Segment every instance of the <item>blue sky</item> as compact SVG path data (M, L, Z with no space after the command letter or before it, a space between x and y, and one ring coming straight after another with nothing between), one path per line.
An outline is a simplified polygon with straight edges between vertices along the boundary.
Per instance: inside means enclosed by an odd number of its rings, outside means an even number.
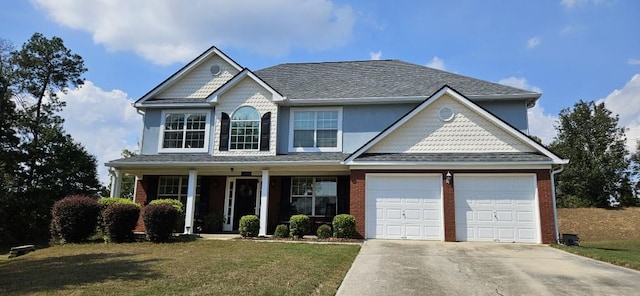
M81 0L0 1L0 38L7 39L19 47L35 32L61 37L72 51L82 56L89 71L84 75L88 82L82 89L69 91L64 97L68 105L63 114L66 119L65 128L92 153L98 157L102 182L107 180L104 162L118 157L122 148L135 149L140 134L141 119L130 104L210 46L215 45L240 64L254 70L281 63L296 62L383 59L398 59L478 78L542 92L542 97L529 113L530 132L549 143L554 135L553 123L561 109L570 107L579 100L603 100L608 108L620 116L620 124L628 128L629 147L640 137L640 2L629 0L481 1L344 1L310 0L238 1L118 0L85 1Z

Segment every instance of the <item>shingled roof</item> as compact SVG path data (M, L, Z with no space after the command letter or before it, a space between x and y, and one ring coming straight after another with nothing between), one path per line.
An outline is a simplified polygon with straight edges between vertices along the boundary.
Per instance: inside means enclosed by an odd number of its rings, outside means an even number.
M260 78L290 100L318 99L361 98L427 97L447 84L471 99L525 98L535 101L541 94L533 92L473 78L423 66L396 60L371 60L365 61L307 63L293 63L281 64L253 72Z

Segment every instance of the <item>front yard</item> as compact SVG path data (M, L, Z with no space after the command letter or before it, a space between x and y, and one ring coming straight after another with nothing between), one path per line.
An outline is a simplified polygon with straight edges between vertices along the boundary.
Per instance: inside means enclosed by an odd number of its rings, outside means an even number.
M0 259L0 295L129 295L133 294L140 295L334 295L360 249L359 245L346 245L233 241L197 240L190 242L164 244L142 243L116 244L90 243L86 244L69 244L41 249L21 257L10 259L4 253Z
M621 266L638 270L640 270L640 241L636 240L629 241L619 241L597 242L582 242L579 247L573 247L561 245L553 245L553 246L571 253L610 263Z

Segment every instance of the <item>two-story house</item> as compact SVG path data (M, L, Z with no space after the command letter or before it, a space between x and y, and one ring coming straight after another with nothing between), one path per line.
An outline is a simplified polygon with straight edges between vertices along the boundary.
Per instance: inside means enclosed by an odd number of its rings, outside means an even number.
M241 215L254 214L260 216L260 235L266 235L293 214L307 214L318 224L329 222L335 214L348 213L356 217L358 235L367 238L551 243L557 238L553 176L568 162L528 137L527 109L534 105L541 94L395 60L282 64L254 72L241 66L213 46L135 102L134 107L144 116L140 155L107 162L115 170L112 194L118 197L122 173L136 175L135 201L144 205L157 198L176 198L186 203L185 233L194 233L195 219L216 212L224 215L223 231L236 231Z

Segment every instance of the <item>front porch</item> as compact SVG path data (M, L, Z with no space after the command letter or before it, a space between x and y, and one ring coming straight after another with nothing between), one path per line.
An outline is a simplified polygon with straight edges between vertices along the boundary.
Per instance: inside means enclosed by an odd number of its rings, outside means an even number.
M349 213L349 179L348 172L298 172L285 174L268 170L263 170L258 172L242 171L238 174L223 176L204 173L200 175L197 170L188 170L188 174L184 175L184 169L160 174L146 174L137 176L134 194L134 201L142 206L143 210L152 200L170 198L181 200L185 207L185 218L179 227L185 234L202 233L232 233L237 232L240 217L247 215L257 215L260 219L260 236L272 234L278 224L287 224L291 215L298 214L305 214L311 217L313 234L321 224L330 224L336 214ZM135 231L144 231L144 225L140 217ZM112 190L112 196L119 196L118 190Z

